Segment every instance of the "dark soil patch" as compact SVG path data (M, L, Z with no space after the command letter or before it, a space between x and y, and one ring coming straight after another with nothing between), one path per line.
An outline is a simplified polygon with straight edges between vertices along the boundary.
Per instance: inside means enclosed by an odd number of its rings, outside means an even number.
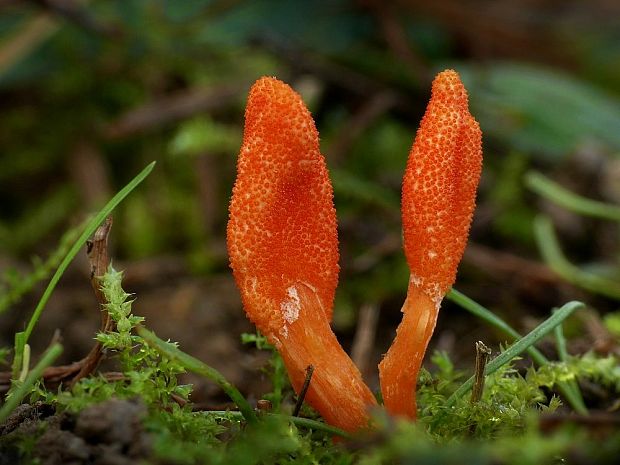
M40 403L20 405L0 429L0 465L14 465L27 462L31 459L38 459L42 465L128 465L148 457L151 451L149 434L142 428L142 420L146 414L146 408L141 402L112 399L86 408L77 414L65 412L57 414L52 406Z

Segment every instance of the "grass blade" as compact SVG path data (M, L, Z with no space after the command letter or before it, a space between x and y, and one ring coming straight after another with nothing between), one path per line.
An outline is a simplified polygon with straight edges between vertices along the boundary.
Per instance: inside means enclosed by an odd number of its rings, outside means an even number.
M23 334L19 339L19 344L15 348L15 357L13 365L13 376L16 376L21 368L21 358L20 354L23 354L23 347L27 342L37 322L54 289L68 266L90 237L102 222L127 195L132 191L148 176L155 166L155 162L152 162L146 167L110 200L97 215L90 220L82 233L70 249L60 264L47 286L33 313Z
M538 194L547 199L567 209L580 214L593 217L620 222L620 207L589 199L578 195L551 180L539 172L531 171L526 174L524 179L525 185Z
M556 311L546 320L495 358L486 366L485 373L487 376L493 373L503 365L521 354L560 324L576 310L584 307L584 303L573 301L566 304ZM451 406L473 386L474 378L473 375L449 397L446 402L447 407Z
M551 269L568 281L575 285L601 295L620 300L620 283L616 281L582 270L567 260L562 251L551 220L546 215L538 215L534 222L534 231L537 244L545 261Z
M275 413L265 413L264 415L281 418L286 420L294 424L299 427L303 427L317 431L322 431L327 433L345 438L351 438L352 435L338 428L319 421L308 418L297 417ZM199 412L206 415L227 416L235 418L242 417L242 413L233 411L218 411L210 410L210 411Z
M250 405L237 388L224 377L220 372L197 359L181 351L174 345L160 339L152 332L142 327L138 327L137 332L150 346L154 348L163 355L180 363L188 370L198 374L216 383L230 398L237 406L248 423L252 423L257 421L256 414Z
M0 424L4 422L11 413L28 393L36 381L42 376L45 369L50 366L58 357L62 353L63 349L59 343L55 343L46 350L40 360L28 374L23 382L16 388L12 392L0 410Z
M523 337L507 323L492 312L462 293L455 289L451 289L446 297L464 309L486 322L499 329L514 340L518 340ZM579 387L576 382L567 381L558 382L558 389L575 411L586 416L588 411L583 400ZM549 363L549 360L537 349L533 346L527 347L527 352L538 367Z
M457 305L502 331L516 341L522 338L521 334L516 331L507 323L495 314L464 294L452 288L446 297ZM589 413L583 400L579 386L576 382L566 381L560 381L558 384L558 389L567 401L576 412L585 415ZM536 347L532 346L527 348L527 352L537 366L541 366L549 363L549 359L542 354Z
M558 354L559 361L566 362L568 359L568 354L566 340L564 336L563 329L561 324L554 329L554 333L556 341L556 346Z

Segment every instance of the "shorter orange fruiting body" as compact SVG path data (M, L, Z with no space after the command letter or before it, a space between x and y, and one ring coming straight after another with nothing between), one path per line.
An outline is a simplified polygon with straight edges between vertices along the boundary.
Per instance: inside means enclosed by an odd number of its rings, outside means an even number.
M248 317L279 351L282 356L294 389L299 392L304 380L307 366L314 365L314 373L306 399L330 424L352 431L366 426L369 420L368 407L375 404L374 397L362 380L360 373L338 342L330 327L333 301L339 273L336 213L333 204L333 193L324 159L319 150L318 134L311 116L301 99L289 86L274 78L261 78L251 89L248 99L243 143L237 165L238 174L231 199L227 238L231 266Z
M481 132L478 124L469 112L467 93L457 73L451 69L437 75L432 86L432 96L418 130L409 156L403 181L401 206L405 254L411 273L407 297L402 310L404 315L393 344L379 366L381 386L384 403L389 412L414 419L416 415L415 391L418 373L429 341L434 330L441 301L454 282L458 265L464 252L475 204L475 196L482 166Z

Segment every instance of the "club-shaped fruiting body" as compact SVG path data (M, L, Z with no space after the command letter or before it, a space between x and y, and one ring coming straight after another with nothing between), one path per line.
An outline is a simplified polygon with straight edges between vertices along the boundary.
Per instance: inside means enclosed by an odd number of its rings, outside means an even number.
M429 341L434 330L441 301L454 282L458 265L464 252L475 204L475 197L482 164L481 132L478 124L469 112L467 93L455 70L447 70L437 75L432 86L432 95L410 151L403 181L401 208L405 254L411 272L407 297L402 309L404 314L395 339L379 366L381 387L384 403L390 413L414 419L416 415L415 391L418 373Z
M314 365L314 373L305 399L330 423L349 432L365 427L369 419L368 408L376 403L372 394L362 380L360 373L338 342L330 327L334 295L338 280L338 249L336 215L333 203L333 193L324 158L320 153L318 134L311 116L298 94L284 83L274 78L264 77L255 83L250 92L246 109L244 137L237 165L237 175L230 206L227 240L231 266L248 317L278 350L282 356L294 389L298 393L303 383L307 366Z

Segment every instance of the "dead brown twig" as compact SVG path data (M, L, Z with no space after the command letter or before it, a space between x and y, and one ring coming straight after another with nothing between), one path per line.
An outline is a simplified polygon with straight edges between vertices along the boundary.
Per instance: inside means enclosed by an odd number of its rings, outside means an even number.
M470 403L474 404L480 401L483 393L485 381L485 370L487 362L492 352L482 341L478 341L475 345L476 350L475 373L475 378L470 400Z
M87 243L87 251L91 267L91 272L90 277L92 286L100 306L101 314L101 332L108 332L113 329L114 324L105 308L106 300L101 290L100 277L105 274L109 266L110 262L107 250L109 234L112 226L112 218L110 215L96 231L93 237L93 240ZM98 340L87 356L81 362L81 368L71 381L72 385L95 370L102 357L102 345Z
M100 277L104 275L109 265L109 259L107 251L108 238L112 224L112 218L108 217L96 231L92 240L88 243L87 250L91 266L91 282L101 309L101 332L107 332L113 329L113 322L105 310L105 298L100 288ZM87 356L80 360L67 365L48 367L43 374L43 380L47 386L56 386L63 382L72 385L95 370L103 355L101 342L97 342ZM12 372L1 372L0 377L0 392L7 392L11 384ZM59 334L55 333L53 339L59 339Z

